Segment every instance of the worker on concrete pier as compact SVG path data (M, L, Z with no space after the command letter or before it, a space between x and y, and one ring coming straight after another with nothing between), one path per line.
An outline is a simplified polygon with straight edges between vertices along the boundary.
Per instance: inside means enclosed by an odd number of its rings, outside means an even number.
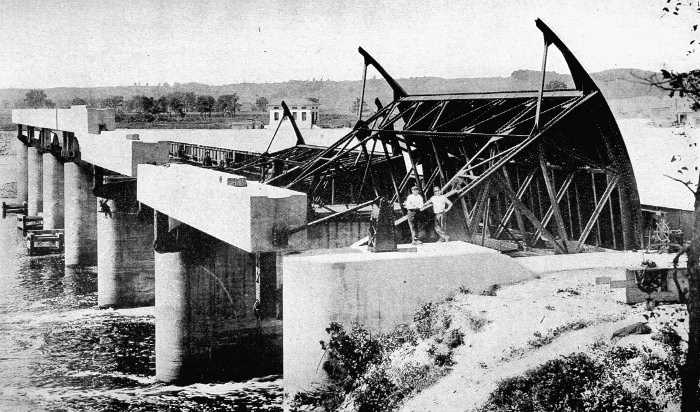
M417 245L422 243L420 240L418 235L420 230L418 220L415 218L424 204L424 199L420 194L419 189L416 185L411 188L411 194L408 195L404 204L407 210L407 218L412 238L412 244Z
M438 186L434 186L433 191L433 195L429 200L433 207L433 211L435 216L434 225L434 231L438 234L440 242L449 242L449 237L446 233L446 227L445 216L448 211L452 208L453 204L442 192L441 188Z

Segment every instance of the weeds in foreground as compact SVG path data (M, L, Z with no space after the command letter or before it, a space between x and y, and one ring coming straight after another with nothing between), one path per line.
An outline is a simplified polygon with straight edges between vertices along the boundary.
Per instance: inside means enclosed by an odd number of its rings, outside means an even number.
M612 346L600 343L594 346L591 354L577 353L551 360L521 376L506 379L492 392L486 405L482 408L480 412L509 411L538 412L558 410L603 412L608 411L662 411L677 402L680 394L679 379L679 369L682 363L682 352L677 346L665 345L661 354L646 346Z
M291 403L291 410L301 410L316 408L328 411L342 410L363 411L390 411L396 409L405 398L432 384L447 373L454 363L453 356L454 350L464 344L464 332L454 326L448 310L449 300L442 304L427 303L416 311L412 325L402 325L387 333L373 335L365 327L355 324L348 330L338 323L333 323L326 329L328 340L320 343L326 353L323 368L330 383L296 394ZM489 322L483 318L468 318L470 329L478 332Z

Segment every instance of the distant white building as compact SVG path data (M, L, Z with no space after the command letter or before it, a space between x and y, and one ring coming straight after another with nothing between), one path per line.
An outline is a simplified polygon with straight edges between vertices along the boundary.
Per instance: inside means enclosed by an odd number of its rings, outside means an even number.
M301 129L311 129L318 121L318 117L319 103L310 99L283 99L289 108L296 122L297 126ZM271 104L268 105L269 113L269 124L272 126L277 125L283 116L283 111L281 103Z
M690 191L682 184L671 180L667 175L697 183L698 172L694 167L700 167L700 156L696 144L700 142L700 128L684 126L672 127L663 127L655 126L654 122L648 119L616 119L634 171L643 216L644 236L648 236L653 215L657 212L665 212L667 222L672 229L682 229L686 240L691 239L694 216L694 198ZM690 170L680 174L676 171L685 166ZM678 161L671 162L671 158L677 158ZM645 239L644 244L649 242Z
M657 123L677 126L700 127L700 112L692 110L692 103L689 99L676 96L672 98L664 98L661 105L651 108L652 117Z

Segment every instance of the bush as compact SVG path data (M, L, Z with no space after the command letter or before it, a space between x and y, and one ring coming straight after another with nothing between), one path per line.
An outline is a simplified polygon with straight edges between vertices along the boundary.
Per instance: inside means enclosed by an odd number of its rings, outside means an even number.
M333 322L325 331L330 335L328 342L321 342L321 346L327 353L327 358L322 367L331 380L347 390L351 389L354 381L364 374L368 367L381 359L382 349L378 339L372 337L368 331L355 323L348 335L341 324Z
M436 314L436 306L431 302L423 305L415 312L413 320L416 330L420 337L425 339L433 334Z
M399 325L392 332L373 335L360 325L354 324L348 332L340 323L331 323L327 329L328 339L319 343L326 353L323 368L327 375L329 383L295 395L290 405L292 410L306 410L310 407L325 410L388 411L397 408L405 397L432 384L445 374L454 363L452 354L456 348L464 344L464 333L453 326L452 318L448 311L451 304L444 302L440 304L426 303L415 312L413 325ZM489 322L483 318L470 318L470 327L477 331Z
M594 346L592 355L579 353L552 360L519 376L501 381L481 411L523 411L540 412L557 410L606 412L611 411L662 411L678 399L680 393L678 372L683 359L671 347L667 347L667 357L660 356L647 347L608 347L602 343Z
M354 403L358 412L390 411L394 410L405 394L389 377L386 363L379 365L373 365L365 376L359 382L358 389L354 391L353 396Z
M587 387L600 378L603 372L601 366L585 354L579 353L548 361L542 365L527 372L523 376L507 379L500 383L495 391L491 394L485 411L516 410L525 412L530 411L535 412L561 410L583 410L583 393Z
M584 397L583 408L578 410L594 412L625 411L654 412L660 412L664 409L653 401L652 397L634 393L627 389L619 385L619 383L611 380L606 380L595 386L593 390L586 393Z

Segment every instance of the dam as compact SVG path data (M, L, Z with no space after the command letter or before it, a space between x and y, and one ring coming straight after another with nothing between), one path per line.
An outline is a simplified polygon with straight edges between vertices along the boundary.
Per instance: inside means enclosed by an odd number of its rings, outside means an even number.
M318 342L329 322L359 322L381 331L406 321L416 306L463 286L476 291L532 278L535 274L507 255L567 254L639 248L642 238L641 210L634 172L622 136L600 90L568 48L540 19L536 21L544 40L541 89L526 91L413 95L406 92L368 52L360 48L365 73L370 66L378 71L393 91L392 102L375 101L376 111L339 136L326 131L327 142L314 141L313 133L302 133L286 103L274 134L256 129L255 141L234 138L230 131L117 129L113 110L73 106L67 109L13 109L12 120L16 125L17 201L30 217L41 216L44 231L63 230L66 267L97 266L97 305L102 308L155 307L156 379L167 382L205 381L217 371L221 362L234 363L250 355L248 342L254 337L284 356L285 384L292 392L322 378L314 368L322 354ZM416 233L426 244L413 246L404 199L414 185L425 200L436 186L454 202L454 210L446 216L446 231L452 241L437 244L429 202L417 211L422 229ZM549 48L554 47L563 55L576 86L569 90L543 90ZM241 346L236 359L219 357L221 347Z

